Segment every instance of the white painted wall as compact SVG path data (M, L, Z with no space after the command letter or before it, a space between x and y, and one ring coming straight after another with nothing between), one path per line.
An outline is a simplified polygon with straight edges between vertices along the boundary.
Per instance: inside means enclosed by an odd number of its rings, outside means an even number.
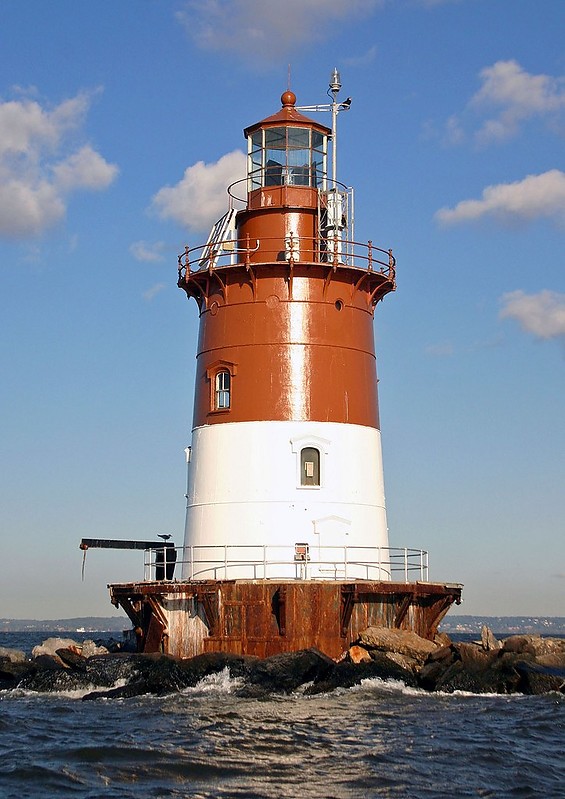
M213 561L205 572L194 574L186 564L183 569L183 578L190 578L317 577L386 579L387 569L348 566L346 574L343 567L344 547L388 547L380 432L374 428L337 423L271 422L222 423L194 429L188 473L188 490L185 547L198 547L197 554L201 559ZM300 449L314 445L321 453L321 487L300 487ZM228 559L261 561L264 555L262 545L269 546L268 559L284 560L287 564L271 565L265 575L262 570L243 565L223 571L225 552L202 548L229 545ZM310 545L310 563L297 565L293 563L294 546L299 541ZM363 562L378 559L374 552L356 553ZM252 545L254 550L240 548ZM331 561L319 565L318 560Z

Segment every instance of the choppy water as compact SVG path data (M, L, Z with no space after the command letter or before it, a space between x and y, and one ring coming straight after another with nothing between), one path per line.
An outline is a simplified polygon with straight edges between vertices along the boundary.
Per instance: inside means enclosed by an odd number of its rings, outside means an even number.
M163 698L149 697L81 703L79 696L46 695L0 692L0 798L9 799L28 797L56 797L146 799L150 797L245 797L250 799L384 797L419 799L434 797L537 797L561 799L565 796L565 696L552 694L543 697L452 695L434 695L373 679L358 687L319 696L275 696L260 700L234 696L238 684L225 672L182 693Z

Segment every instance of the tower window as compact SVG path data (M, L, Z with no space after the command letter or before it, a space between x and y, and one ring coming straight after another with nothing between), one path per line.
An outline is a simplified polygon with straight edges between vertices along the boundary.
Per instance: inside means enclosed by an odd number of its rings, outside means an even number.
M320 451L313 447L306 447L301 450L300 456L301 468L301 486L320 486Z
M224 410L230 408L231 396L231 379L230 372L226 370L222 370L217 373L215 379L215 385L214 404L215 410Z

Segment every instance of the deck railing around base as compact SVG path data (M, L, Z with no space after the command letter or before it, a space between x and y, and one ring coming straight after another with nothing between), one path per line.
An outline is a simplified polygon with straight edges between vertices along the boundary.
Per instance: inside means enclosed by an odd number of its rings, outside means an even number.
M144 580L166 580L179 579L195 581L202 580L257 579L288 580L340 580L344 579L389 580L399 582L428 581L428 551L410 548L338 546L312 546L306 543L297 543L292 546L260 545L238 545L198 546L152 550L145 552Z

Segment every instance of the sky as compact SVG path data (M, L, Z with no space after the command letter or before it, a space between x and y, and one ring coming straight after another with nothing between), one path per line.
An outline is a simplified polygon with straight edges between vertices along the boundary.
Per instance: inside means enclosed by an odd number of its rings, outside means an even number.
M178 253L206 240L211 224L227 210L225 187L243 173L244 128L277 111L289 81L300 106L326 102L330 73L337 66L352 109L339 115L339 179L355 188L355 237L396 253L398 289L376 308L375 327L390 544L429 550L431 579L465 584L459 614L565 616L565 255L565 2L517 0L123 0L118 3L68 0L3 0L0 15L0 376L0 559L0 618L58 618L113 614L106 584L142 579L142 553L89 550L82 579L81 537L146 539L165 532L182 543L186 484L184 448L189 444L198 318L196 306L176 286Z

